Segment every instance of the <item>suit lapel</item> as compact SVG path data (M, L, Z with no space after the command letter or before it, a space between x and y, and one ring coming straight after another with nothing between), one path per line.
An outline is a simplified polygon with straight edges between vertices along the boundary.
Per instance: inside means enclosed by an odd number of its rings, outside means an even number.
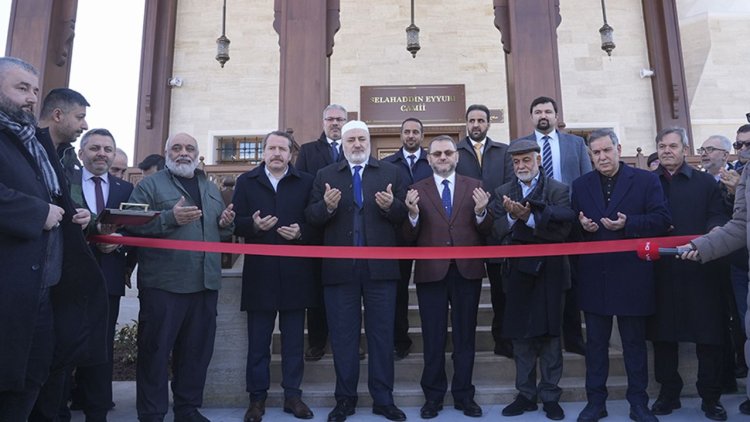
M452 223L456 218L457 213L458 215L459 204L462 204L468 194L468 190L465 183L459 183L459 175L456 174L452 202L452 212L450 220Z
M449 224L449 220L446 214L442 204L442 199L439 195L438 192L434 177L426 179L426 188L424 193L427 197L430 203L445 222Z
M591 177L594 179L592 183L583 183L592 203L594 204L602 216L606 213L601 183L600 174L595 171L591 173Z

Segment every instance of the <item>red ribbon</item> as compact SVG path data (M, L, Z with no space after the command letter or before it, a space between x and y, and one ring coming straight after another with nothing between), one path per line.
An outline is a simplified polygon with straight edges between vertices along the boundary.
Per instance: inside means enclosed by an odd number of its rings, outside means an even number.
M372 259L459 259L482 258L507 258L594 254L637 251L644 243L650 241L656 243L661 247L674 247L685 244L699 236L695 235L606 241L502 246L415 247L363 247L341 246L308 246L228 243L174 240L134 237L97 235L89 238L94 242L163 249L272 256L329 258Z

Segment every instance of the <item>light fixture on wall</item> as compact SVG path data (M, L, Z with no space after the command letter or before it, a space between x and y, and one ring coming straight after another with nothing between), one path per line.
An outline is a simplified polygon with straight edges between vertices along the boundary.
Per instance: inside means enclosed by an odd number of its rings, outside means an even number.
M602 43L601 48L603 50L610 56L615 47L615 43L613 41L613 29L607 22L605 2L604 0L601 0L602 11L604 24L599 30L601 38Z
M417 53L420 49L419 38L419 34L420 30L414 23L414 0L411 0L411 24L406 28L407 38L407 45L406 49L412 54L413 58L415 58Z
M224 0L222 15L222 33L220 37L216 40L217 46L217 51L216 60L220 63L222 68L223 68L226 62L230 59L229 54L229 48L230 40L226 37L225 33L226 25L226 0Z

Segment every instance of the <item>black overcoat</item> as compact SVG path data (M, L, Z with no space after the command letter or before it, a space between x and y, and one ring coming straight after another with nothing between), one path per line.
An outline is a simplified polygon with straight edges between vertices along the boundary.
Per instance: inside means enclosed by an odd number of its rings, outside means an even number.
M265 171L265 163L238 177L232 201L236 213L235 226L235 235L244 237L244 243L284 245L306 244L316 237L314 228L306 223L304 212L309 200L313 176L289 166L287 174L278 182L278 191L274 191L273 187ZM315 281L312 260L308 258L302 258L250 255L245 255L244 259L241 310L282 310L301 309L316 306ZM269 231L255 231L252 216L257 210L262 218L271 214L279 219L277 225ZM276 227L287 226L295 223L300 226L301 236L299 240L286 240L276 232Z
M671 259L662 259L656 262L656 313L649 319L647 335L650 340L678 342L682 341L709 344L722 344L727 312L721 285L715 278L722 272L719 266L728 264L724 260L705 264L691 261ZM671 213L674 228L670 235L701 235L707 233L714 227L723 225L729 218L723 205L720 189L712 176L684 164L671 178L665 175L665 170L661 167L655 171L659 176Z

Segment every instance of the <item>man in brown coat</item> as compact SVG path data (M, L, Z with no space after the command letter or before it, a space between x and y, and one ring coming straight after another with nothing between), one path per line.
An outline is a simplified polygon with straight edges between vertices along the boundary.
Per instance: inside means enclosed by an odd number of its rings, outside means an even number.
M424 348L424 366L421 382L426 401L420 412L422 419L434 418L442 408L443 399L447 390L447 378L445 370L445 351L449 303L451 308L454 375L451 384L455 408L468 416L481 417L482 409L474 400L474 389L472 378L475 350L475 333L482 278L486 275L482 259L453 260L420 260L416 262L414 279L416 284L421 320L430 322L422 325ZM406 204L409 211L409 221L404 223L405 239L416 241L417 246L481 246L483 236L489 232L492 222L487 210L490 194L482 189L481 181L456 174L455 170L459 157L454 140L449 136L438 136L430 142L428 161L435 174L412 185L406 196Z

